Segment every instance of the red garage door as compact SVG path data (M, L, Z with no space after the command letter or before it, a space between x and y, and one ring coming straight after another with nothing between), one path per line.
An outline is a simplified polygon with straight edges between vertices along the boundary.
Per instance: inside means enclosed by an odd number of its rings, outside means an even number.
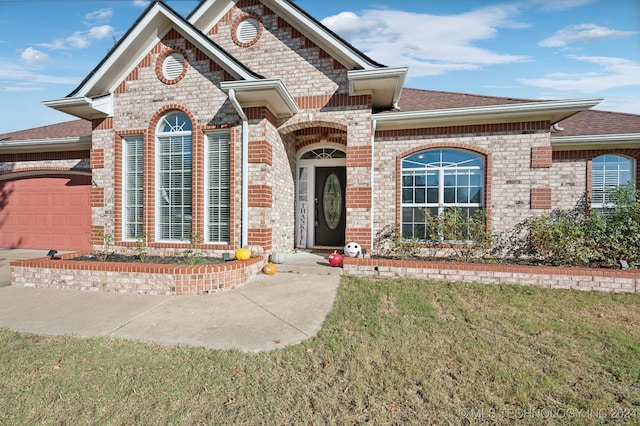
M60 250L90 250L89 238L91 225L91 214L90 199L91 177L76 175L57 176L40 176L16 180L0 181L0 247L5 248L53 249Z

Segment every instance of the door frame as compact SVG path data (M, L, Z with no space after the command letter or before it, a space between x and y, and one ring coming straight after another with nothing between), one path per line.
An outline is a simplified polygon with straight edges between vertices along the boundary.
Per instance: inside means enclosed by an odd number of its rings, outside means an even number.
M346 153L346 148L344 145L335 143L324 143L307 146L299 152L297 157L296 176L296 187L295 210L296 214L295 239L294 245L298 248L313 248L315 245L315 189L315 183L316 167L346 167L346 158L300 159L304 154L311 151L323 148L335 149ZM306 171L306 179L303 178L303 171ZM346 202L346 193L345 198L343 202Z

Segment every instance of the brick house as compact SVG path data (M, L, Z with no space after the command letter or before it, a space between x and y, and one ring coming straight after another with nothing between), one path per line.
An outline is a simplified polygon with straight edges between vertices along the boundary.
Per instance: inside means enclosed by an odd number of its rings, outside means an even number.
M324 246L339 247L352 240L375 252L374 239L388 225L399 226L404 237L425 240L424 210L437 215L448 205L460 206L467 215L481 209L489 214L492 232L506 231L529 216L585 203L592 208L607 208L607 188L638 180L637 162L640 157L640 115L590 110L599 99L538 101L403 88L407 68L384 66L363 54L288 0L205 0L185 20L161 1L153 2L118 43L70 95L44 104L80 119L0 136L0 246L67 249L100 249L103 235L113 236L115 246L122 250L142 240L152 254L170 254L189 247L189 240L199 238L203 248L214 254L247 245L261 245L269 252Z

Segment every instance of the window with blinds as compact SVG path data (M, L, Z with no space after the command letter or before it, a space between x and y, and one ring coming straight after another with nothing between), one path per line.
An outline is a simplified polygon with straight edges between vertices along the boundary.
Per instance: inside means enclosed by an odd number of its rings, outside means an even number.
M481 156L471 152L453 149L434 149L416 153L404 158L402 162L402 212L401 221L402 238L420 241L431 241L430 236L433 232L428 226L425 214L432 216L442 216L447 207L459 207L464 217L469 218L484 208L484 160Z
M607 154L597 157L592 160L591 208L607 213L613 206L610 196L616 189L634 181L633 177L635 172L634 162L631 158L620 155Z
M231 201L230 178L230 133L225 131L206 134L206 163L207 167L206 174L206 231L206 241L213 243L229 243L230 237L230 207Z
M157 240L162 241L190 241L192 234L192 124L187 115L181 112L170 114L162 119L157 132L156 184L157 188L156 207Z
M143 137L139 135L137 136L128 136L123 139L123 237L124 240L135 240L143 234L143 168L144 164L143 149Z

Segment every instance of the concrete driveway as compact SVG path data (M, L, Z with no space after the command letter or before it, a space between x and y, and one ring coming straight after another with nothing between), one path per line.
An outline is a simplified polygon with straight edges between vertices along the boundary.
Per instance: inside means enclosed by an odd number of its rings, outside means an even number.
M15 249L0 248L0 287L10 286L10 262L14 260L23 260L44 257L47 255L48 250Z
M43 252L0 252L4 262L1 267L3 286L0 290L0 328L42 335L71 335L81 337L115 337L153 342L164 345L181 345L200 346L215 349L237 349L247 352L254 352L275 349L300 342L315 335L333 306L340 281L340 269L327 266L325 258L307 253L290 254L287 264L278 265L278 273L270 276L262 274L243 286L215 294L192 296L155 296L8 286L8 260L44 256Z

